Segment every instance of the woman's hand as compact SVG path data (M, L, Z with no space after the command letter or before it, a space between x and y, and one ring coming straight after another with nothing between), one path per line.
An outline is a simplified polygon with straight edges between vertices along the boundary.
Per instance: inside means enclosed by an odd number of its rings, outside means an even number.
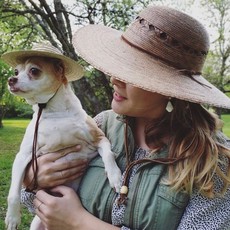
M81 159L77 159L69 161L62 161L62 157L70 153L76 153L80 151L81 147L82 146L78 145L73 147L67 148L54 153L51 153L40 156L37 160L38 164L38 169L37 180L38 188L48 188L63 184L70 181L74 180L77 178L82 176L87 166L88 161ZM31 163L29 164L26 171L24 179L24 186L30 189L33 188L33 179L34 175Z
M80 201L74 190L68 187L62 186L57 186L49 191L52 192L61 194L60 198L51 195L47 193L43 190L38 191L34 200L34 204L36 208L36 213L41 220L46 229L51 230L59 230L77 229L78 225L80 225L80 220L82 219L81 215L84 215L85 210L82 206Z
M44 227L49 230L82 230L82 229L86 230L90 229L91 230L119 230L120 228L115 227L110 224L106 223L95 217L84 209L79 199L74 190L68 187L64 186L58 186L50 190L53 193L57 193L62 196L56 197L51 195L46 192L47 191L41 190L38 191L34 200L34 204L36 208L36 214L41 220Z

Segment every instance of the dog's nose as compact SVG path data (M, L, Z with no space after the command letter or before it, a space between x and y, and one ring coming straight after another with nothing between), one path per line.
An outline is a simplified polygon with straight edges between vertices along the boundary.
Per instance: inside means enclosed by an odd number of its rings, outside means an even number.
M9 79L8 77L8 84L11 86L15 84L16 82L17 84L18 79L14 77L10 77Z

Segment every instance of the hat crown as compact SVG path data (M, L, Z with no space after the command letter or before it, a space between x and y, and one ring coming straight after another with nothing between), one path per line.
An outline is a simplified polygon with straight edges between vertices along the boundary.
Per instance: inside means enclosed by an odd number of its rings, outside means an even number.
M4 53L1 57L4 61L13 67L13 68L22 63L29 58L34 57L43 57L57 59L61 60L64 66L65 70L65 75L69 81L77 80L83 77L84 72L83 69L77 62L70 58L66 56L57 48L51 45L51 44L47 42L43 42L41 43L37 43L33 45L31 49L27 50L17 50Z
M123 34L122 37L131 45L147 53L169 65L175 68L180 69L188 70L194 73L200 73L207 55L209 47L209 38L207 32L201 23L200 23L195 19L186 14L171 8L159 6L149 6L141 12L134 22L129 27Z
M31 50L36 51L48 53L58 54L59 55L63 55L61 51L57 48L48 43L37 43L33 45Z

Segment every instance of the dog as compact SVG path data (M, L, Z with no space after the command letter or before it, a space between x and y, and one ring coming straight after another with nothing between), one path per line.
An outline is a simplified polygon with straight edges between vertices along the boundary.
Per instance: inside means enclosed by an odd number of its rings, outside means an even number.
M33 139L36 123L39 123L37 134L36 152L36 156L53 152L79 144L82 147L80 152L71 154L66 156L70 160L74 158L83 158L92 159L99 153L104 163L106 173L111 187L115 188L118 193L120 186L121 173L116 163L114 155L111 150L111 146L109 141L101 130L97 126L95 122L83 109L80 101L74 93L64 74L63 66L59 61L42 57L31 57L15 67L15 76L8 79L8 87L11 93L25 98L27 102L33 106L34 113L32 119L27 128L18 153L15 158L12 169L12 175L11 184L8 197L8 208L5 220L6 225L8 230L16 230L20 223L20 192L24 177L26 167L32 158ZM38 216L37 220L32 222L31 229L39 229ZM79 179L69 185L76 190L78 189ZM38 122L39 104L45 106L42 111L39 121ZM65 161L65 155L62 160Z

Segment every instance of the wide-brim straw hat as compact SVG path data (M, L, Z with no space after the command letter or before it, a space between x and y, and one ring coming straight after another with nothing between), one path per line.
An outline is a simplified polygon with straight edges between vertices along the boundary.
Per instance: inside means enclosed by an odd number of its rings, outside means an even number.
M73 37L73 44L78 54L90 64L94 67L108 75L137 87L150 91L159 93L163 95L201 104L207 104L215 107L230 108L230 99L222 92L206 80L201 74L202 68L208 52L209 46L209 37L203 25L195 19L186 14L172 8L160 6L149 6L142 11L125 32L123 32L101 25L88 25L76 31Z
M65 71L65 75L69 82L70 81L74 81L79 79L83 76L84 72L82 66L72 59L62 54L60 50L48 43L39 43L33 45L32 49L28 50L18 50L5 53L1 56L4 62L5 62L14 68L19 64L24 62L27 59L31 57L40 57L53 58L61 60L64 65Z

